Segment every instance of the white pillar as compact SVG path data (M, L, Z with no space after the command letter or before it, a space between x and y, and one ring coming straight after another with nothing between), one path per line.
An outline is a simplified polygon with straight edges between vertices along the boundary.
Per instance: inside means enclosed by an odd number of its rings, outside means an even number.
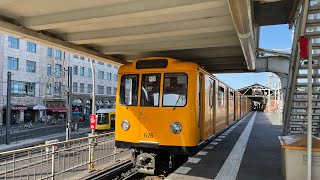
M20 110L20 115L19 122L24 122L24 110Z
M43 115L43 110L40 110L39 113L39 117L40 121L43 119L41 119Z

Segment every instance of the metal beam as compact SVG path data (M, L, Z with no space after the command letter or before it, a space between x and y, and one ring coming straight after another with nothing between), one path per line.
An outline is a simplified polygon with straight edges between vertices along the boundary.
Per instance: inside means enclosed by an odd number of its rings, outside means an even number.
M167 14L174 14L178 12L188 12L192 13L192 11L211 8L218 8L224 6L225 4L224 0L208 1L210 0L182 0L160 1L141 0L139 1L133 1L126 3L122 3L116 4L112 6L108 5L91 8L70 11L64 12L59 12L51 14L33 17L23 18L21 22L24 26L37 30L52 29L67 26L75 26L80 24L97 23L103 23L111 20L116 21L125 19L129 17L137 17L142 18L148 16L153 16Z
M107 46L128 45L133 45L137 44L138 45L140 44L153 43L170 41L185 40L195 39L208 38L217 38L222 37L235 36L236 35L234 31L228 31L216 33L209 32L207 33L202 33L200 29L193 29L191 30L181 30L184 32L177 32L177 34L172 33L174 32L169 32L168 34L162 33L166 36L164 38L163 36L157 37L152 37L148 38L147 39L148 35L138 35L130 36L133 38L114 37L108 38L108 41L96 44L99 46ZM208 29L210 28L203 28L202 30Z
M78 44L83 44L102 43L108 41L131 40L135 40L151 38L168 37L176 36L180 35L197 34L203 33L218 32L229 31L234 30L230 16L223 16L221 17L207 18L182 21L157 24L142 26L122 28L112 29L107 29L94 31L82 32L66 34L64 37L65 40Z
M241 63L245 64L244 57L242 56L237 56L233 57L224 57L208 58L201 58L194 60L193 61L203 65L217 65L230 64L234 64Z
M252 22L251 3L249 0L227 0L229 6L230 12L232 16L235 28L237 32L244 55L249 70L254 70L255 68L255 51L256 53L255 46L255 40Z
M232 36L228 38L215 38L211 39L207 38L191 40L172 41L156 43L143 44L134 46L128 45L117 46L113 46L101 48L101 52L108 54L116 54L136 52L153 51L175 50L188 49L198 48L215 47L232 46L239 45L239 42L237 38L233 36Z
M84 47L67 42L60 39L31 30L2 20L0 20L0 31L6 32L6 33L15 35L19 38L28 40L32 41L48 46L67 51L71 53L78 54L82 56L105 62L114 63L119 65L124 63L124 61L118 58L115 58L111 56L103 54L97 51Z
M267 72L280 73L287 74L288 76L289 70L290 62L289 58L279 57L261 57L256 59L256 71L259 72Z
M144 26L153 24L157 24L182 21L196 19L201 19L211 17L217 17L229 15L227 7L220 7L218 8L202 9L189 12L182 12L178 11L174 14L163 14L155 16L151 16L141 17L130 16L130 14L126 14L121 18L114 20L111 18L100 23L95 23L81 24L73 26L66 26L54 29L52 31L59 33L72 33L79 32L92 31L104 29L112 29L129 27L140 26Z

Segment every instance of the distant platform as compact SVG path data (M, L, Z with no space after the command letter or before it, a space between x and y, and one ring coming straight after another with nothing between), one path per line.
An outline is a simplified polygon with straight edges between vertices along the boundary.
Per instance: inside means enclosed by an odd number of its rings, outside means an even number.
M233 126L215 139L202 150L180 167L173 173L167 177L167 179L174 180L182 179L187 180L213 179L218 180L280 180L284 179L281 167L281 154L280 143L278 138L282 133L282 126L278 114L274 113L270 114L262 112L252 112L238 122Z

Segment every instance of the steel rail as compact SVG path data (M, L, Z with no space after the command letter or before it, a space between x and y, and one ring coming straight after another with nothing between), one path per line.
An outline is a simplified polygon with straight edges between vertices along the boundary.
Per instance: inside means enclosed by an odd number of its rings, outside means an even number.
M133 167L133 162L132 164L131 160L126 160L122 162L121 162L118 164L101 173L96 174L87 178L89 180L97 180L106 178L107 179L113 179L117 177L117 176L123 172L127 172L129 170Z

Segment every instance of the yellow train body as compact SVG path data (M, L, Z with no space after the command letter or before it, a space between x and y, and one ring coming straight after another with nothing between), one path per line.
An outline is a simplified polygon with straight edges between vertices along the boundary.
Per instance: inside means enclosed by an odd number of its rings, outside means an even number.
M114 129L115 123L115 110L113 109L99 109L96 114L97 114L97 125L96 130L101 131L107 130Z
M119 68L119 87L117 91L116 108L115 141L117 146L122 147L148 148L155 149L164 149L173 154L187 154L192 152L202 143L251 111L250 105L251 101L221 82L216 78L202 69L196 63L179 61L171 58L155 57L136 60ZM150 89L157 89L148 100L153 99L153 104L149 106L142 106ZM167 63L165 67L151 68L151 64L158 60L163 60ZM182 131L174 134L171 127L173 123L180 123ZM186 94L181 96L183 90L175 90L183 87L183 82L187 82L186 87L187 87ZM174 97L172 101L177 101L169 106L165 105L171 100L166 97ZM123 128L124 121L128 121L129 127L127 130ZM159 86L154 85L157 80L159 82ZM142 68L137 66L145 63ZM158 65L165 64L159 61ZM146 88L143 84L149 84ZM132 106L132 102L137 102L133 105ZM178 102L179 105L175 107Z

